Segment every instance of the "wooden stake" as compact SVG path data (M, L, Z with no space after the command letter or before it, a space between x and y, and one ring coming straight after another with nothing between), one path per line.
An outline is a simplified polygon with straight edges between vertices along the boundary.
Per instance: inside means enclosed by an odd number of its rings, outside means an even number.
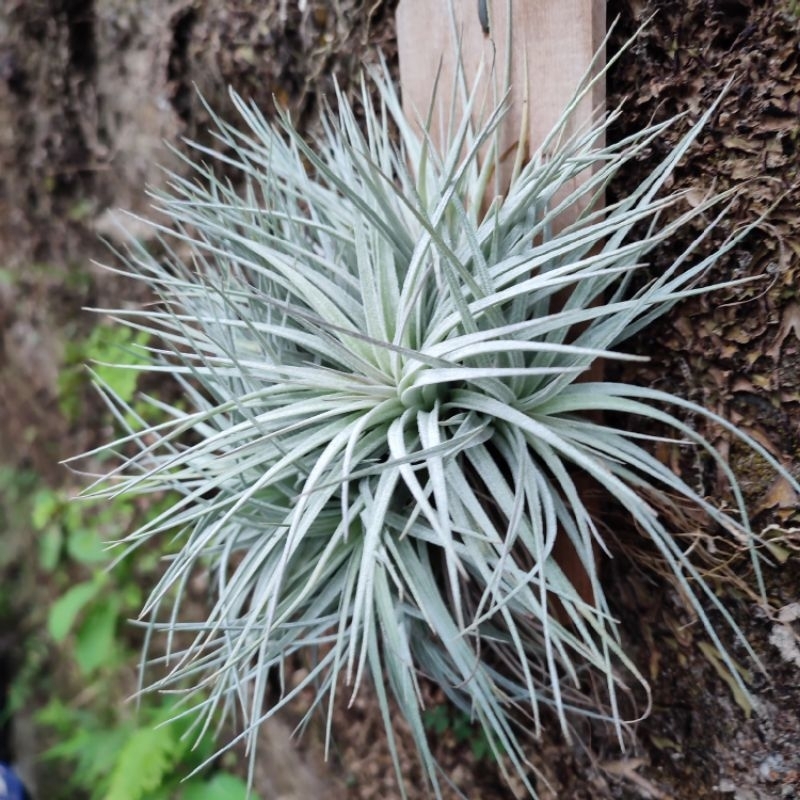
M405 111L411 121L426 120L435 86L439 102L433 108L431 134L435 143L441 144L460 57L468 87L472 88L480 71L496 101L502 99L505 85L510 86L509 111L503 121L501 152L514 152L525 115L531 152L541 145L587 73L605 35L605 0L412 0L401 0L397 13L397 27L402 95ZM562 535L557 540L553 555L584 599L593 597L590 580L568 538ZM566 134L589 126L595 113L604 109L606 88L601 80L576 109ZM577 205L558 219L562 227L572 222L581 210ZM498 190L505 191L512 164L504 163ZM590 494L595 487L577 476L578 489ZM602 366L598 364L589 379L596 380L602 376ZM589 509L599 513L598 503L586 503Z
M510 82L509 110L503 122L501 152L511 151L518 140L523 115L527 115L528 134L531 150L539 146L562 114L565 106L586 74L605 35L605 1L598 0L451 0L401 0L396 14L402 95L407 116L412 120L426 119L438 73L440 102L433 116L432 137L439 144L446 124L447 105L452 94L459 57L462 61L468 87L473 85L480 71L485 78L491 75L491 87L497 100L503 97L504 81ZM605 88L602 80L584 99L573 116L567 134L590 123L595 112L605 105ZM485 4L490 32L484 32L480 10Z

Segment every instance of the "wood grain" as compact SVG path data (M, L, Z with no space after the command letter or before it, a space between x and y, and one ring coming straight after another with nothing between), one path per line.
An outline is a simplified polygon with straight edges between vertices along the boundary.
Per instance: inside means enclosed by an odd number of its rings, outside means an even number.
M596 0L487 0L490 23L490 35L484 34L478 12L478 0L453 0L452 6L443 0L401 0L397 13L397 30L403 104L408 118L414 121L424 120L428 114L438 73L438 96L432 119L431 133L435 142L440 143L449 121L450 103L459 57L463 64L468 86L472 87L480 74L489 107L503 98L506 81L509 86L509 109L502 126L501 152L511 151L519 139L523 115L527 116L529 146L532 152L544 141L588 70L605 34L605 1ZM589 124L596 113L602 113L605 105L605 87L601 80L581 102L566 131L567 135ZM456 114L460 116L462 107L457 106ZM565 217L562 224L572 221Z
M528 153L532 153L544 142L592 64L606 33L605 4L604 0L487 0L489 34L484 33L477 0L401 0L397 13L397 28L402 96L406 117L418 123L427 118L435 90L438 94L432 108L430 133L435 143L441 145L454 106L450 106L460 58L469 89L480 79L484 108L492 108L503 96L507 85L509 109L501 125L501 153L514 151L527 115ZM590 581L572 544L563 534L556 541L554 557L584 599L592 599L593 593ZM600 80L579 104L565 131L566 136L590 125L595 115L605 112L605 84ZM514 155L505 160L492 192L501 194L507 187ZM561 227L573 222L581 209L578 203L558 219ZM574 477L579 489L589 498L597 488L579 475ZM602 365L598 363L587 378L594 381L602 377ZM590 510L600 512L598 501L585 500ZM463 105L455 104L456 119L463 115ZM566 186L565 193L576 187Z

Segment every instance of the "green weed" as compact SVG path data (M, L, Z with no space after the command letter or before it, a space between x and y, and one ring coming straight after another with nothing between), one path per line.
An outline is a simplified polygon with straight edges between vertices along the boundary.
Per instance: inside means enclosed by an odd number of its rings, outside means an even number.
M139 375L138 369L149 363L149 357L145 349L149 335L116 326L100 324L93 328L88 337L67 343L65 350L64 363L59 374L58 385L59 407L66 418L73 421L79 418L87 392L94 379L128 402L133 402Z

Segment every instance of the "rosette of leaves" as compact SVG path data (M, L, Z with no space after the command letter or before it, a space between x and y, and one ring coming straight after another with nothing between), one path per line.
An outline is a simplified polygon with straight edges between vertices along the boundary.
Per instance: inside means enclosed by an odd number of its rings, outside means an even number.
M407 119L386 73L362 90L363 120L340 93L318 139L309 144L285 115L271 122L234 94L244 131L214 115L216 145L194 145L185 162L191 177L173 174L168 191L158 195L158 256L132 244L125 271L146 283L160 301L141 310L116 312L122 322L153 337L151 371L171 375L182 389L180 405L152 399L162 421L151 425L105 389L128 434L107 448L119 458L94 488L94 494L177 492L181 499L125 540L129 552L158 536L175 535L175 552L143 612L151 631L167 632L169 670L156 687L186 691L207 721L233 713L252 748L261 722L310 690L310 712L331 713L370 680L380 704L396 767L400 771L392 717L397 707L413 734L425 772L438 796L441 778L425 734L421 680L431 681L483 728L490 749L534 793L524 752L546 716L569 734L572 713L596 714L623 725L618 696L626 674L644 682L623 648L598 572L607 545L578 480L584 473L655 546L737 680L742 681L717 632L718 620L737 625L667 525L660 509L676 501L694 506L759 562L742 495L724 459L682 419L697 414L747 440L777 471L782 468L764 448L703 408L654 388L585 379L595 361L631 360L619 346L681 300L718 287L697 284L748 232L740 229L709 255L696 255L708 233L726 214L726 195L690 205L664 185L714 109L709 110L645 180L609 206L600 206L606 185L628 162L639 157L674 119L601 147L614 114L578 135L564 133L578 95L549 139L526 161L519 152L509 189L486 205L484 198L496 172L503 104L482 115L480 88L463 99L464 114L440 150ZM730 483L730 510L717 508L650 453L648 437L635 432L642 419L672 432L679 446L701 448ZM657 275L646 269L649 254L699 214L709 219L704 233ZM208 571L213 598L206 621L182 622L181 601L195 572ZM559 537L568 539L592 588L582 595L553 552ZM298 686L283 682L283 665L300 656L308 667ZM574 223L554 234L556 218L576 203L583 209Z

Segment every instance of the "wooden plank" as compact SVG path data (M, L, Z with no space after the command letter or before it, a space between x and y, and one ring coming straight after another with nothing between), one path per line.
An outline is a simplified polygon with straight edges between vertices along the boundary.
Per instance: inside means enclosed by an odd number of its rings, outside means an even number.
M412 120L425 120L431 105L437 71L440 79L430 134L438 145L448 124L447 116L459 57L464 67L468 86L472 87L479 73L491 75L490 92L499 100L508 84L510 108L503 122L501 152L514 152L524 115L528 118L529 153L538 148L553 127L588 70L605 35L605 0L486 0L489 28L487 35L479 12L480 0L401 0L397 14L397 26L402 96L406 115ZM567 536L557 537L553 555L583 598L589 600L593 597L591 582ZM605 112L605 85L601 80L577 107L565 134L587 127L595 114ZM589 479L579 475L574 478L594 515L600 516L600 502L589 499L598 490ZM573 222L581 207L577 205L559 217L560 227ZM513 160L512 154L501 173L499 191L505 190ZM602 379L602 364L597 361L587 378L591 380ZM564 193L576 187L566 186Z
M478 11L481 0L401 0L397 13L397 29L403 104L409 119L424 119L430 106L437 70L441 69L438 99L450 99L459 56L458 38L461 42L461 56L469 86L473 84L480 69L485 74L495 65L492 87L495 97L502 97L502 87L507 74L506 63L510 53L510 109L503 123L501 151L509 151L518 140L523 114L527 114L529 138L532 149L540 144L556 122L589 66L605 35L605 0L486 0L490 26L489 35L484 33ZM589 123L595 111L604 109L606 87L599 81L592 93L585 98L574 115L568 133ZM446 126L447 102L439 102L433 118L432 136L438 143ZM513 23L508 25L509 12Z

